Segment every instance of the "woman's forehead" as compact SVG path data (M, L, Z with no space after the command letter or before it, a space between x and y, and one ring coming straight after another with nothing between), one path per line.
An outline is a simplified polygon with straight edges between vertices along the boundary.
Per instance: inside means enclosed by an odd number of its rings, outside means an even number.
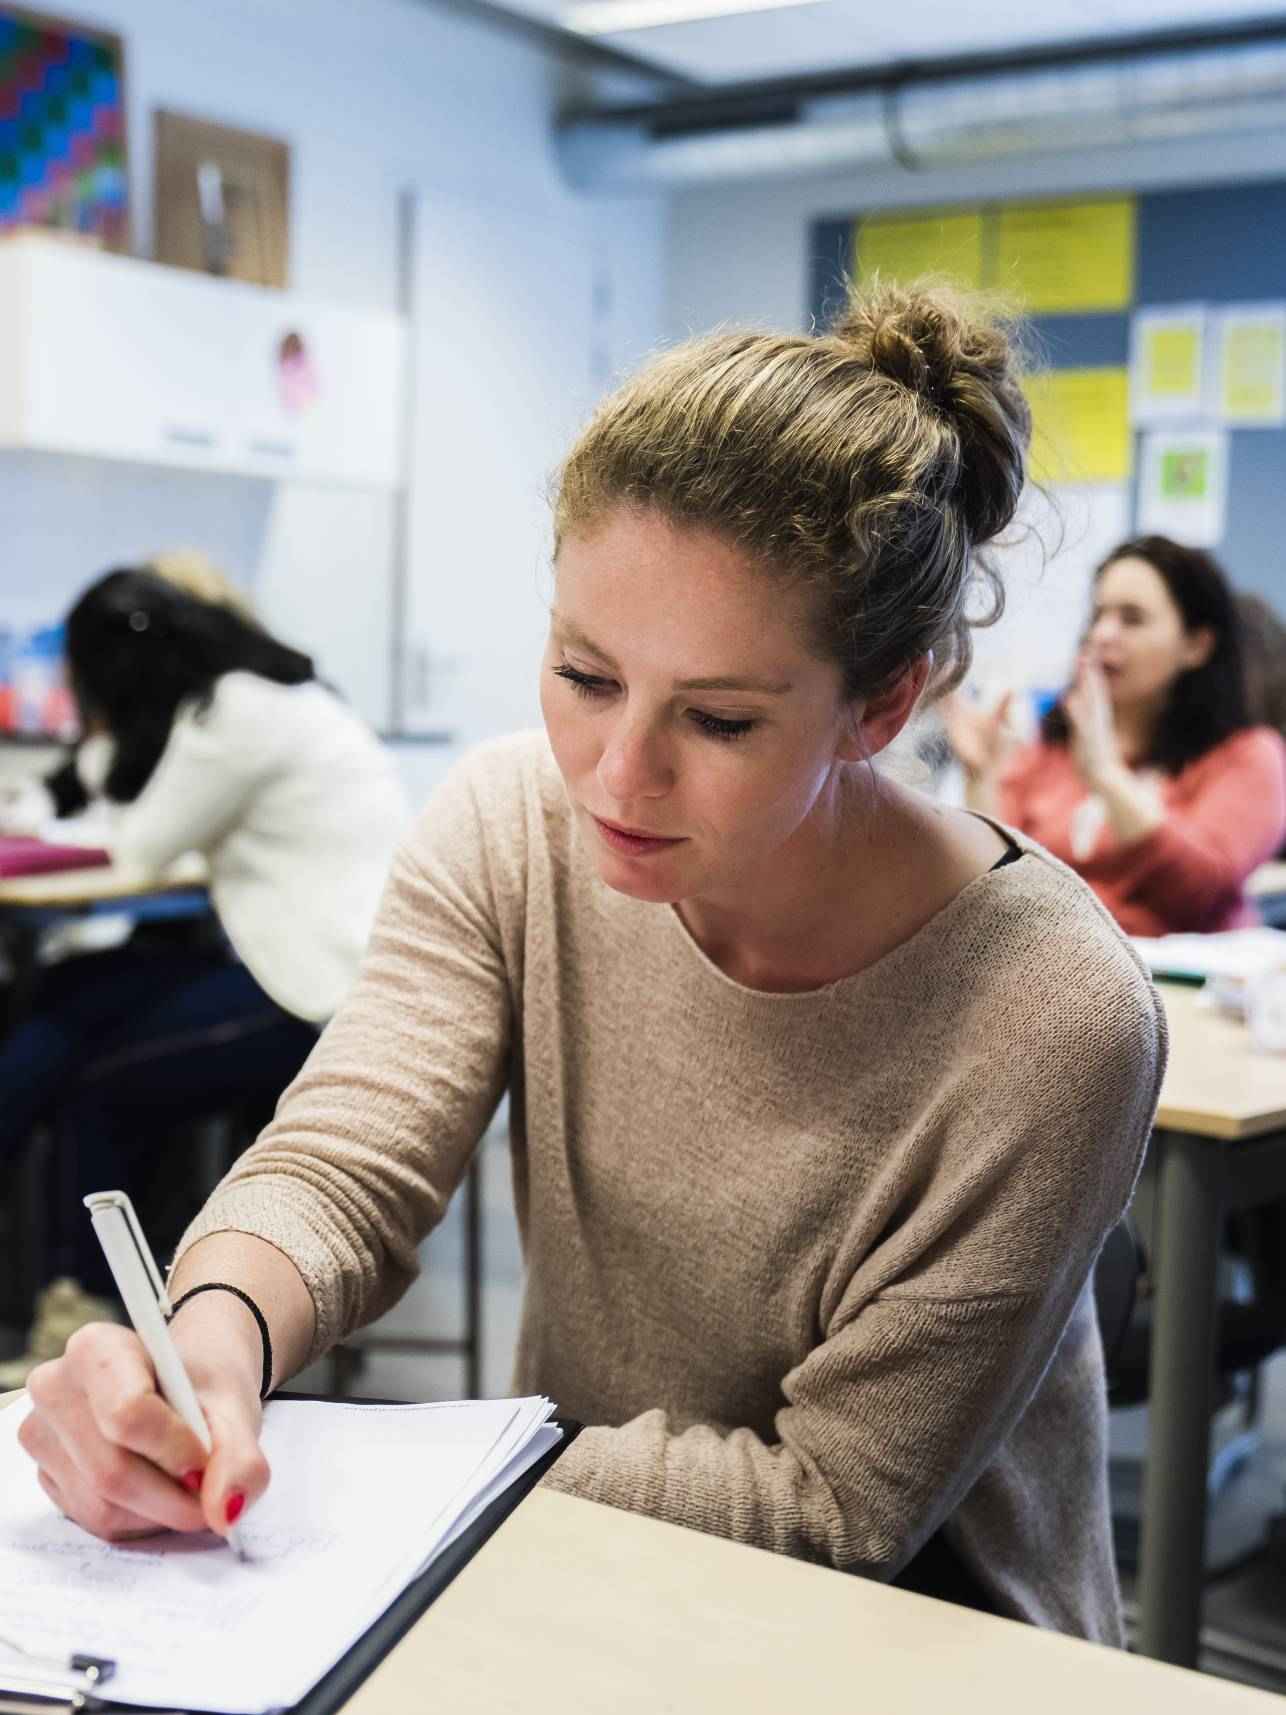
M1152 609L1175 606L1164 579L1154 566L1139 556L1128 556L1108 564L1101 573L1097 583L1096 597L1099 604L1129 602Z
M681 679L746 676L777 683L793 678L812 657L804 596L752 564L739 550L710 533L621 529L564 541L557 563L552 628L561 641L592 647L600 658L651 657Z

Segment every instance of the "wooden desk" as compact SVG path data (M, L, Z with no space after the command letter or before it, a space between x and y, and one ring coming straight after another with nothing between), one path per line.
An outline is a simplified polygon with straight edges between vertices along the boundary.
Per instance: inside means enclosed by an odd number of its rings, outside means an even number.
M0 909L19 911L51 911L72 913L107 907L118 907L123 902L204 888L208 874L203 860L193 854L177 861L162 877L150 877L121 866L113 865L41 875L0 879Z
M125 913L139 920L197 916L209 909L205 886L208 873L203 859L191 853L180 859L161 877L152 877L115 865L34 876L0 879L0 942L13 968L12 997L9 1012L10 1025L26 1013L38 969L38 953L42 932L67 918Z
M1286 1128L1286 1058L1254 1052L1245 1026L1202 1005L1200 988L1165 982L1159 983L1170 1031L1169 1058L1156 1119L1158 1127L1189 1132L1214 1140L1241 1142Z
M1159 984L1172 1036L1152 1146L1157 1162L1157 1209L1152 1270L1155 1293L1149 1383L1149 1446L1145 1465L1139 1583L1139 1648L1149 1656L1191 1667L1198 1658L1210 1446L1218 1248L1225 1211L1286 1195L1286 1058L1253 1053L1245 1027L1202 1008L1194 988Z
M609 1710L617 1715L790 1715L794 1710L898 1712L902 1715L1031 1715L1131 1715L1161 1709L1168 1715L1265 1715L1282 1707L1276 1696L1106 1649L537 1488L529 1496L344 1706L344 1715L401 1715L427 1705L481 1715L550 1715Z

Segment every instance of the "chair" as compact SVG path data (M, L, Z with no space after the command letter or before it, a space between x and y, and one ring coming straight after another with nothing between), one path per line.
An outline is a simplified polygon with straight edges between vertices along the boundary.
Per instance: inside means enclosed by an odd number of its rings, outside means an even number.
M1144 1267L1143 1251L1132 1218L1127 1213L1109 1232L1101 1250L1094 1272L1094 1294L1108 1380L1109 1400L1113 1394L1117 1363L1134 1314Z
M1239 1403L1241 1422L1222 1423L1220 1443L1212 1452L1207 1475L1208 1494L1213 1500L1260 1445L1260 1367L1286 1344L1286 1250L1282 1249L1286 1205L1274 1204L1230 1213L1226 1219L1220 1263L1214 1362L1213 1413ZM1131 1223L1130 1230L1136 1253L1134 1300L1121 1326L1119 1314L1124 1301L1123 1275L1129 1270L1119 1227L1108 1238L1095 1279L1096 1298L1101 1284L1111 1303L1106 1313L1099 1299L1105 1349L1112 1340L1108 1371L1109 1406L1122 1409L1148 1402L1153 1307L1147 1281L1147 1248ZM1128 1571L1138 1562L1141 1450L1124 1451L1111 1460L1114 1535L1118 1565ZM1126 1442L1135 1433L1126 1426Z

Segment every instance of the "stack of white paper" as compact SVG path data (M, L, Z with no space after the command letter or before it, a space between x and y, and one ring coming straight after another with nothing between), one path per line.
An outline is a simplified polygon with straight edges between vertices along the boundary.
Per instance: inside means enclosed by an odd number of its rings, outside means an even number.
M38 1485L35 1467L16 1442L26 1401L0 1414L0 1633L47 1657L82 1652L116 1659L119 1669L104 1693L121 1702L252 1714L296 1703L426 1566L488 1503L556 1442L561 1432L547 1421L555 1408L544 1398L410 1406L274 1401L266 1409L262 1444L272 1469L272 1485L239 1527L250 1559L243 1565L217 1537L164 1535L122 1545L103 1544L58 1514ZM7 1666L21 1671L23 1658L0 1647L0 1688Z
M1153 975L1203 979L1218 977L1232 977L1248 980L1272 970L1286 967L1286 931L1270 928L1251 928L1209 934L1177 933L1155 938L1132 937L1133 945Z

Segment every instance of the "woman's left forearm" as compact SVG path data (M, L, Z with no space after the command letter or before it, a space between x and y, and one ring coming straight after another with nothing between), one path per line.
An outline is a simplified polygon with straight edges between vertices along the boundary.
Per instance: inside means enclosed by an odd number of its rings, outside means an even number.
M1139 779L1123 766L1107 770L1093 786L1105 805L1109 824L1118 841L1127 845L1142 840L1165 823L1165 813L1154 788Z

